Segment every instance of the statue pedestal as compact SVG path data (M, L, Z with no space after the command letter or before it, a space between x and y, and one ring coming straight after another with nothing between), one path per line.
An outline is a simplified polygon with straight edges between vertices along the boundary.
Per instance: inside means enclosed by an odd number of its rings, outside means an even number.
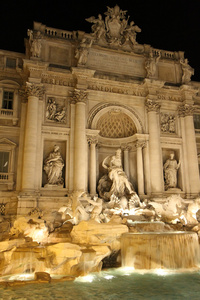
M64 185L65 184L59 185L45 184L44 188L47 189L52 190L63 189Z
M172 193L175 194L183 192L180 190L182 189L177 188L170 188L165 191L166 192L172 194Z

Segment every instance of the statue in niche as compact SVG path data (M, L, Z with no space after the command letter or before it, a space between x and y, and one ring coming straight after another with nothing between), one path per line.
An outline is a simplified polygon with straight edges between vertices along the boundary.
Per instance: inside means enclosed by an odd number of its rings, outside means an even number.
M83 38L80 44L80 46L77 50L76 48L75 58L78 60L78 64L81 65L85 65L87 62L89 50L89 48L91 48L93 41L93 40L92 38L88 44L88 42L86 38Z
M121 149L118 149L115 155L106 157L103 161L102 165L108 172L108 174L103 176L100 180L99 182L98 189L100 197L101 197L106 200L110 200L111 196L114 195L117 197L121 197L126 195L129 196L135 194L135 192L124 171L123 172L121 154Z
M48 101L46 109L46 117L47 119L59 122L65 122L66 111L65 107L61 107L59 108L54 99L55 98L49 98Z
M149 57L146 61L145 64L145 68L147 72L147 77L151 77L155 75L156 73L157 65L161 57L161 55L160 51L158 56L153 56L155 55L151 52L150 51Z
M174 158L174 152L171 152L170 154L170 158L166 161L163 168L164 170L165 188L167 190L171 188L176 188L177 186L177 170L178 170L180 166L180 162L176 162L178 161Z
M64 166L64 162L62 158L59 150L60 150L59 146L55 145L53 151L53 153L52 151L44 162L44 171L46 172L47 176L48 185L50 185L63 186L64 182L63 178L62 177L62 170Z
M191 76L194 75L194 69L191 67L190 66L188 63L188 59L180 59L180 63L182 66L183 75L182 76L182 83L186 83L186 84L190 82L191 80Z

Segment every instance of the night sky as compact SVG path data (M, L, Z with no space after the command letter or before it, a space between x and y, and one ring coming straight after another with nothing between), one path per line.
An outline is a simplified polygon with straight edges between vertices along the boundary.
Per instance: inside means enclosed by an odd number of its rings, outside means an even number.
M107 6L112 7L118 4L122 10L127 10L127 16L130 15L130 21L134 21L143 31L137 35L137 41L142 44L148 44L155 48L173 51L184 51L189 63L195 70L195 74L192 78L192 80L200 81L200 0L162 0L158 1L150 0L116 0L112 1L108 0L94 1L54 0L31 0L14 0L10 1L2 0L0 11L0 49L15 51L24 53L24 38L27 37L27 29L33 29L33 21L41 22L47 26L71 31L76 30L81 30L87 32L91 32L91 24L85 21L85 18L93 16L97 17L100 12L104 18L104 14L107 10Z

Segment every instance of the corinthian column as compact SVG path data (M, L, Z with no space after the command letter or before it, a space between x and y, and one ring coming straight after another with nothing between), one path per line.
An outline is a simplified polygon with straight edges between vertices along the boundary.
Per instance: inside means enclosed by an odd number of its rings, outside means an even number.
M137 141L136 145L137 151L137 178L138 188L138 192L139 196L143 196L144 194L144 178L143 165L143 161L142 148L144 147L145 143L140 141Z
M164 189L163 180L163 174L162 169L163 171L161 156L160 134L160 127L158 119L158 114L160 107L160 105L155 101L148 99L146 101L146 105L148 114L148 118L149 138L149 149L150 167L151 189L152 193L162 193Z
M44 90L43 86L39 85L32 84L27 82L26 87L26 91L28 98L27 104L26 119L25 129L24 148L23 162L22 177L22 190L34 191L35 187L35 182L36 176L35 172L36 168L36 159L37 139L37 135L38 113L39 97L43 96Z
M88 140L88 142L90 146L90 157L89 174L89 181L90 191L90 195L93 196L96 194L96 149L97 139L94 137L90 137Z
M187 152L185 156L186 160L185 170L189 172L186 174L186 178L189 182L189 187L187 183L185 187L190 189L185 192L197 195L200 191L200 185L199 174L198 161L197 150L195 132L193 118L194 109L193 105L187 104L185 104L180 106L178 111L179 113L179 117L180 117L182 121L182 125L184 132L184 134L182 131L183 137L183 144L185 147L184 151Z
M82 190L84 191L86 187L86 166L87 162L86 149L86 131L85 133L86 119L85 112L86 106L87 94L85 90L80 90L76 89L74 90L74 94L73 96L76 103L75 108L75 122L74 131L75 129L74 138L74 189L77 190Z

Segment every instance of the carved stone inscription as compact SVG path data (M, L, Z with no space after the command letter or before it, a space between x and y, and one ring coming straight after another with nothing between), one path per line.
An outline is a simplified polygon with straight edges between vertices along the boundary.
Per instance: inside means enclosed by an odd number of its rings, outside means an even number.
M108 72L133 76L145 77L144 58L140 57L136 57L129 55L122 55L111 53L107 53L103 51L98 51L94 49L90 49L88 57L87 66L91 68L103 71Z

